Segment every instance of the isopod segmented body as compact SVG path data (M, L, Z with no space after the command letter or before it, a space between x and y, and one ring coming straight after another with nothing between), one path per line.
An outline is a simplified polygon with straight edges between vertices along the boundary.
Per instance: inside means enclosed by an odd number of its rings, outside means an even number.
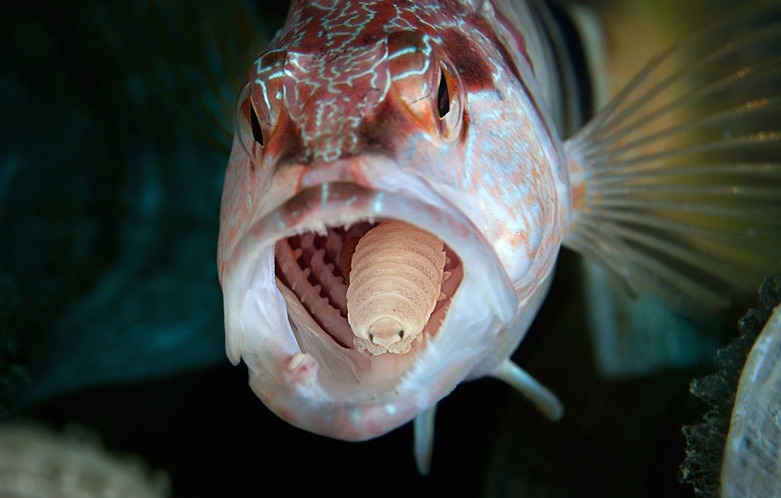
M354 345L358 350L366 354L405 353L409 351L412 343L422 332L432 313L440 296L446 257L443 242L435 236L412 225L395 220L381 223L367 232L359 241L352 257L347 296L348 321L355 336Z

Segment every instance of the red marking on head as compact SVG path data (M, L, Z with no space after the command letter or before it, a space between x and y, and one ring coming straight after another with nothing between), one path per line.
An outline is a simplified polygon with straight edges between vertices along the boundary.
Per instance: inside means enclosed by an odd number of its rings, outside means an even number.
M442 46L452 62L461 80L468 91L476 91L491 88L493 83L491 68L487 61L486 56L475 42L458 29L449 29L442 32L443 41Z

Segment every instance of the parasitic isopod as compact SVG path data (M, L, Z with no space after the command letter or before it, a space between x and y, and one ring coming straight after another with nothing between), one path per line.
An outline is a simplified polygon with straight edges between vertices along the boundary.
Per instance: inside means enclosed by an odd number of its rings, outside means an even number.
M422 332L431 315L440 296L446 258L443 242L431 234L412 225L395 220L381 223L367 232L359 241L352 257L347 299L348 321L355 336L353 345L364 354L405 353L409 351L413 342Z

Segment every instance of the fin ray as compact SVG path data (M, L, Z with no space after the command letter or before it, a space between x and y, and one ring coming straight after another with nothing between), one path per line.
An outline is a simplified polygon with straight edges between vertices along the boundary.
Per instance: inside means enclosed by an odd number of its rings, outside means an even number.
M732 294L755 287L763 274L781 266L781 56L781 9L774 8L706 30L660 54L581 131L565 143L574 192L582 192L573 199L572 229L563 244L594 259L623 278L635 293L653 292L682 310L700 312L725 305Z
M761 69L766 68L776 71L780 68L775 56L770 56L750 67L734 60L723 63L722 59L735 54L742 48L753 50L756 45L768 38L768 46L778 42L777 12L771 11L771 15L760 14L746 17L740 21L705 30L680 44L673 46L656 56L608 105L599 116L579 133L595 134L600 137L599 143L591 142L595 148L605 150L600 144L609 144L612 137L623 135L637 129L636 124L646 124L650 117L659 117L664 113L687 103L687 97L675 94L673 98L663 98L663 102L651 111L641 112L642 108L655 103L655 98L662 95L677 83L683 83L686 96L704 98L717 88L732 88L730 77L742 79L756 76ZM697 87L687 83L687 79L700 73L707 74ZM714 83L713 72L720 76ZM685 52L684 57L678 57L678 52ZM749 31L759 25L759 31ZM730 38L728 33L740 35ZM635 122L626 122L633 117ZM746 52L738 52L739 57Z
M692 130L702 132L708 126L713 127L720 124L726 124L734 128L737 118L747 120L764 112L772 111L781 104L781 98L761 98L754 101L745 102L712 114L704 118L691 120L668 128L652 132L644 136L635 137L630 134L631 130L627 130L613 137L614 141L626 137L630 137L631 141L609 150L609 155L600 158L607 163L609 158L614 156L619 157L625 152L631 152L640 146L648 144ZM727 140L720 140L698 145L699 149L686 148L686 151L698 150L717 149L724 147L734 147L736 142L750 143L767 142L771 139L779 140L778 134L758 136L749 134L745 136L733 137ZM633 157L631 161L636 162L648 161L647 157ZM679 155L681 151L674 150L666 152L667 156ZM598 153L594 152L587 159L592 160L596 159ZM601 149L600 153L605 154L605 150ZM649 124L653 121L649 120L645 124ZM671 112L680 108L676 107Z

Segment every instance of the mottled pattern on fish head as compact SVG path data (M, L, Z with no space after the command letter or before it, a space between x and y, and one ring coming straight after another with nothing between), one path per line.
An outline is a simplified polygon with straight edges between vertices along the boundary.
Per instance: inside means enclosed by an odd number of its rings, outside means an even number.
M249 76L246 114L255 111L260 129L250 138L263 140L264 154L285 164L298 163L316 167L362 153L391 153L413 133L437 134L446 139L455 139L462 112L463 92L455 68L443 49L442 9L447 6L401 9L391 3L345 2L339 5L310 5L294 11L286 29L277 36L270 49L259 58ZM464 67L477 68L482 65L480 59L462 61ZM490 72L484 71L481 77L490 81ZM465 43L461 50L470 51Z
M403 182L397 171L411 171L440 194L459 197L459 208L486 231L514 282L534 271L528 279L535 282L553 257L546 257L546 263L535 270L530 265L542 246L558 247L558 231L551 229L564 214L555 187L562 182L560 170L550 164L556 161L547 128L538 120L536 104L519 83L519 70L509 53L525 45L520 32L505 40L495 29L504 20L486 4L479 10L460 2L421 3L332 1L295 4L285 27L251 68L239 111L239 136L256 165L262 165L261 180L254 178L260 193L269 188L272 175L290 188L285 195L328 182L349 182L366 187L391 190ZM263 195L263 205L278 204L280 197ZM476 134L470 128L476 124L481 128Z

